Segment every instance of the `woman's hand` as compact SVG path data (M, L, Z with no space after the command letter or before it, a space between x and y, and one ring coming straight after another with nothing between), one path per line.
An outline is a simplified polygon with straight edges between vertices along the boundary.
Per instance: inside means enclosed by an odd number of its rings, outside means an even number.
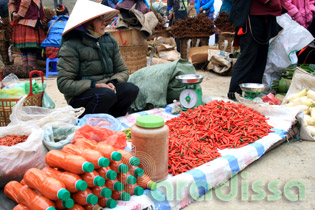
M202 12L203 10L203 8L201 6L199 9L199 12Z
M13 14L13 19L14 21L18 21L20 19L20 15L17 14L19 13L13 12L12 16Z
M96 85L95 83L95 88L108 88L114 91L115 91L115 86L111 83L106 84L104 83L97 83Z

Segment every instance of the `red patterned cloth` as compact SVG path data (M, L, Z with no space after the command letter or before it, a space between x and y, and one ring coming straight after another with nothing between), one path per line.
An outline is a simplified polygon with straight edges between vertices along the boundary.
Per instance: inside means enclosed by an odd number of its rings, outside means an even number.
M60 48L54 47L46 47L45 49L45 53L47 58L52 59L57 58L57 55Z
M13 34L12 36L13 40L13 45L18 48L40 48L40 46L43 41L46 37L44 31L39 26L38 30L28 26L18 24L13 27Z

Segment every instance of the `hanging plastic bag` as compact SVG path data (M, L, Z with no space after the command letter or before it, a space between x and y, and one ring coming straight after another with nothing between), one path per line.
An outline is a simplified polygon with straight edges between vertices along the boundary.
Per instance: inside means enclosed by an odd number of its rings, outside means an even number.
M78 139L82 139L92 140L98 142L103 142L108 144L114 147L119 149L123 149L127 146L126 139L126 134L123 132L114 131L106 128L90 126L91 125L85 125L75 131L75 136L74 134L73 142L74 142Z
M54 109L50 109L42 107L32 106L23 106L24 101L26 97L26 96L19 100L17 104L13 107L12 112L10 116L11 123L9 125L23 124L23 123L39 125L37 126L41 127L47 124L53 122L62 122L72 124L74 125L76 122L78 117L83 113L85 109L83 107L75 109L70 106L63 107Z
M87 114L82 117L82 118L78 120L78 126L88 125L105 128L112 130L119 131L121 130L121 123L119 120L108 114Z
M18 125L4 127L0 127L0 138L9 135L24 135L28 136L27 140L23 143L19 143L13 146L0 146L0 187L4 187L6 183L12 180L20 181L23 177L26 171L31 168L38 168L40 169L46 166L45 161L45 156L47 151L42 143L43 135L43 131L38 127L33 125L25 124Z
M79 127L75 126L74 125L61 122L52 122L54 123L49 123L47 124L42 128L44 133L43 143L48 150L60 150L67 144L71 143L72 139L73 139L74 133Z
M53 109L55 108L55 104L53 100L49 97L46 91L45 90L43 95L42 102L42 107L49 108L49 109Z
M265 71L263 77L263 84L267 85L268 88L270 88L273 80L279 80L282 74L286 68L293 64L297 64L298 59L296 53L296 52L300 50L309 44L314 38L310 32L302 26L295 22L287 13L277 17L277 23L284 29L277 36L270 41L269 51Z

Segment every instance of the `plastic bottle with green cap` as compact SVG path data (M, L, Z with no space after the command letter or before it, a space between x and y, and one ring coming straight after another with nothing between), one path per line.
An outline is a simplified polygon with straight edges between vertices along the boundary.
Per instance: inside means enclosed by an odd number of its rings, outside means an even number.
M11 181L5 185L4 190L4 194L12 200L16 202L25 206L31 210L34 209L42 209L57 210L54 208L55 204L53 202L46 197L39 193L33 190L29 187L27 185L23 185L16 181Z
M91 188L97 186L104 186L105 184L105 179L102 177L100 175L97 171L94 170L93 172L89 173L85 173L81 175L82 179L86 182L89 188Z
M130 194L124 191L114 191L112 195L112 198L116 200L129 201L131 196L130 195Z
M129 169L129 172L135 176L138 177L140 177L144 175L144 170L141 168L135 166L131 166Z
M67 201L58 200L55 202L56 208L59 209L72 208L74 206L74 202L73 199L69 198L71 199L65 200Z
M120 161L112 161L110 164L110 168L118 173L127 173L129 169L128 165L125 164Z
M137 182L137 178L129 173L128 171L127 173L123 174L125 173L120 173L117 178L117 179L125 185L126 184L132 184L132 185L136 183Z
M68 200L70 197L70 193L69 191L65 189L65 185L59 180L55 178L49 176L40 170L36 168L30 168L24 175L24 180L25 184L32 188L36 190L49 199L55 201L59 199L64 200Z
M88 188L84 191L80 191L73 194L72 193L72 198L74 201L76 203L80 205L85 206L89 204L95 205L98 201L98 197L92 193L92 191Z
M63 170L77 174L81 174L85 172L92 172L94 169L94 165L81 156L69 154L61 151L55 150L50 150L46 155L45 160L48 166L52 167L53 168L63 169Z
M157 187L157 183L151 180L151 178L146 174L145 173L142 177L138 177L137 182L137 184L141 187L145 189L155 190Z
M109 159L105 158L99 151L88 148L81 147L77 145L71 144L67 144L62 148L62 152L68 153L69 154L78 155L84 157L87 161L92 163L93 164L95 169L97 169L101 167L107 167L109 164Z
M97 171L100 175L102 177L106 179L113 180L117 178L117 172L113 171L110 167L103 167L97 170Z
M123 163L128 165L129 166L137 166L141 163L140 162L139 158L135 157L131 152L124 150L118 150L118 152L120 152L122 156L122 160L121 160Z
M161 116L153 115L144 115L136 118L136 123L131 127L132 151L140 160L140 163L144 163L141 168L146 172L150 172L151 179L154 181L160 181L166 178L168 174L168 140L169 130L168 126L164 124L164 120ZM138 157L137 154L142 154Z
M100 206L105 208L106 207L112 209L116 207L117 205L117 201L111 198L100 198L98 203Z
M143 194L144 190L144 189L136 184L130 185L132 184L128 184L126 185L125 186L125 191L129 193L131 195L137 195L139 196Z
M97 196L99 198L103 197L107 197L107 198L111 197L112 193L112 191L108 188L104 186L102 187L97 187L91 188L93 194Z
M116 179L114 180L107 180L105 184L106 187L113 191L115 190L116 191L122 191L124 189L124 185Z
M81 179L81 178L79 175L64 171L60 171L49 167L45 167L42 171L43 172L47 175L54 178L58 179L63 183L65 184L67 190L71 193L73 193L79 191L84 191L87 187L87 183Z

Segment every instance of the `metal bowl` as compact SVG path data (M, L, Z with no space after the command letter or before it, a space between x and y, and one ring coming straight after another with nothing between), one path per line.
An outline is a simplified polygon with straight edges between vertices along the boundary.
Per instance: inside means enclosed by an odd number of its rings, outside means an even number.
M178 79L181 82L185 84L194 84L201 83L204 77L200 75L196 74L187 74L185 75L179 75L174 78Z
M266 90L266 85L257 83L243 83L239 85L242 91L253 92L262 92Z

